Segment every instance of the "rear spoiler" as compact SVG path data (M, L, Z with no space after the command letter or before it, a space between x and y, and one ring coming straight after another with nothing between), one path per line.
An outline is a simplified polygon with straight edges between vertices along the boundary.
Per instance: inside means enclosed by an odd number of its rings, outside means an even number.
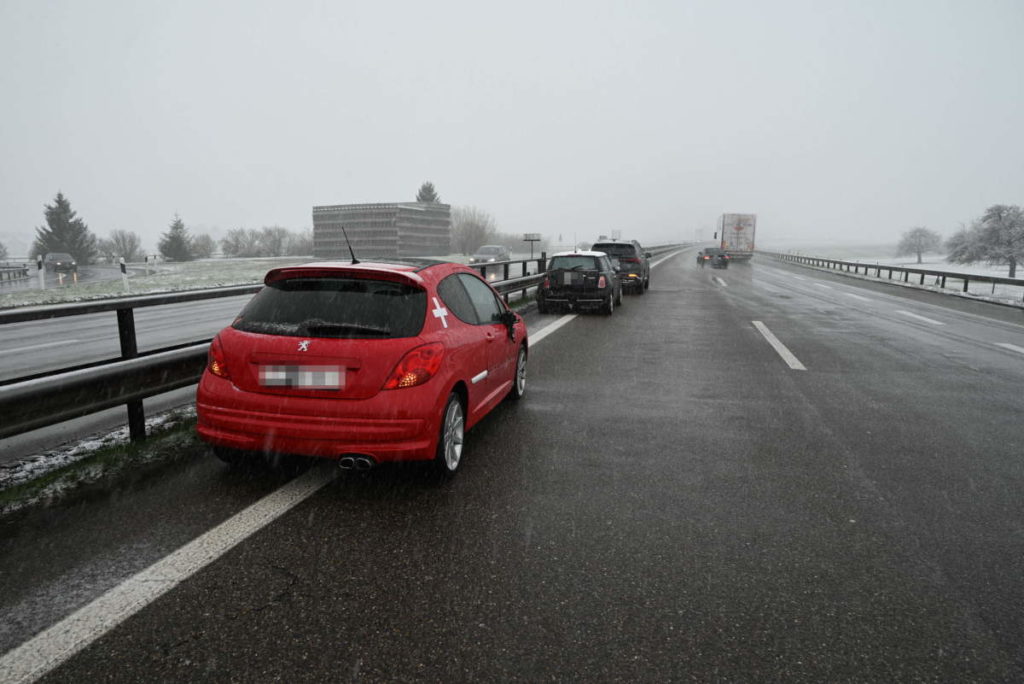
M406 284L425 289L425 281L416 273L411 271L407 272L384 268L375 268L369 264L360 263L349 268L341 267L303 266L284 267L273 269L266 274L264 281L266 285L285 280L297 278L326 278L337 277L372 280L381 280Z

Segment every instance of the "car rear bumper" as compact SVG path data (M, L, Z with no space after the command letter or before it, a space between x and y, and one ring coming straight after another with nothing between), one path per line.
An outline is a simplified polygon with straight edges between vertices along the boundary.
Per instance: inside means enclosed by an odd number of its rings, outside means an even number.
M575 308L598 307L605 303L612 294L612 289L600 292L574 293L567 293L563 292L553 293L542 293L540 299L547 304L553 305L568 306Z
M203 440L214 445L249 451L283 453L337 459L344 455L365 455L378 463L395 461L432 459L435 453L440 409L435 407L433 393L427 401L417 388L384 392L369 400L320 399L292 397L286 399L243 391L227 381L204 374L197 393L198 433Z

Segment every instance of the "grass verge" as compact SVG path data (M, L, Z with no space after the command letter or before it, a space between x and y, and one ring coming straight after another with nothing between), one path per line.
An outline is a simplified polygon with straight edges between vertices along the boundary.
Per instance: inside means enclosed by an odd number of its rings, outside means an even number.
M205 452L205 447L196 435L194 410L178 410L165 415L159 423L147 429L148 437L144 442L132 443L118 431L100 440L95 440L61 451L51 452L6 468L0 483L0 518L37 505L52 505L72 498L110 489L115 484L141 480L174 463L194 458L196 454Z

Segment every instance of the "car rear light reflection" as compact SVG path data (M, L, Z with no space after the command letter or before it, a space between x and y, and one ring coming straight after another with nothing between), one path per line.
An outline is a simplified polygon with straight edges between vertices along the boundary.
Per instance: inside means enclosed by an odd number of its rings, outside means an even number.
M413 387L423 384L436 374L440 367L444 354L444 346L440 343L431 343L411 350L401 359L383 385L384 390Z
M225 360L223 349L218 335L212 342L208 354L208 370L214 375L226 379L230 378Z

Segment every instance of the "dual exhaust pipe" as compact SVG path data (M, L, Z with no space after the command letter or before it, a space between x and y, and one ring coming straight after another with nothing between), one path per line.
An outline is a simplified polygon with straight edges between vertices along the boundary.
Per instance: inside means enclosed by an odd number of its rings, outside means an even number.
M364 456L344 456L339 459L339 465L340 469L347 471L355 470L360 471L367 471L374 467L375 463L371 458Z

